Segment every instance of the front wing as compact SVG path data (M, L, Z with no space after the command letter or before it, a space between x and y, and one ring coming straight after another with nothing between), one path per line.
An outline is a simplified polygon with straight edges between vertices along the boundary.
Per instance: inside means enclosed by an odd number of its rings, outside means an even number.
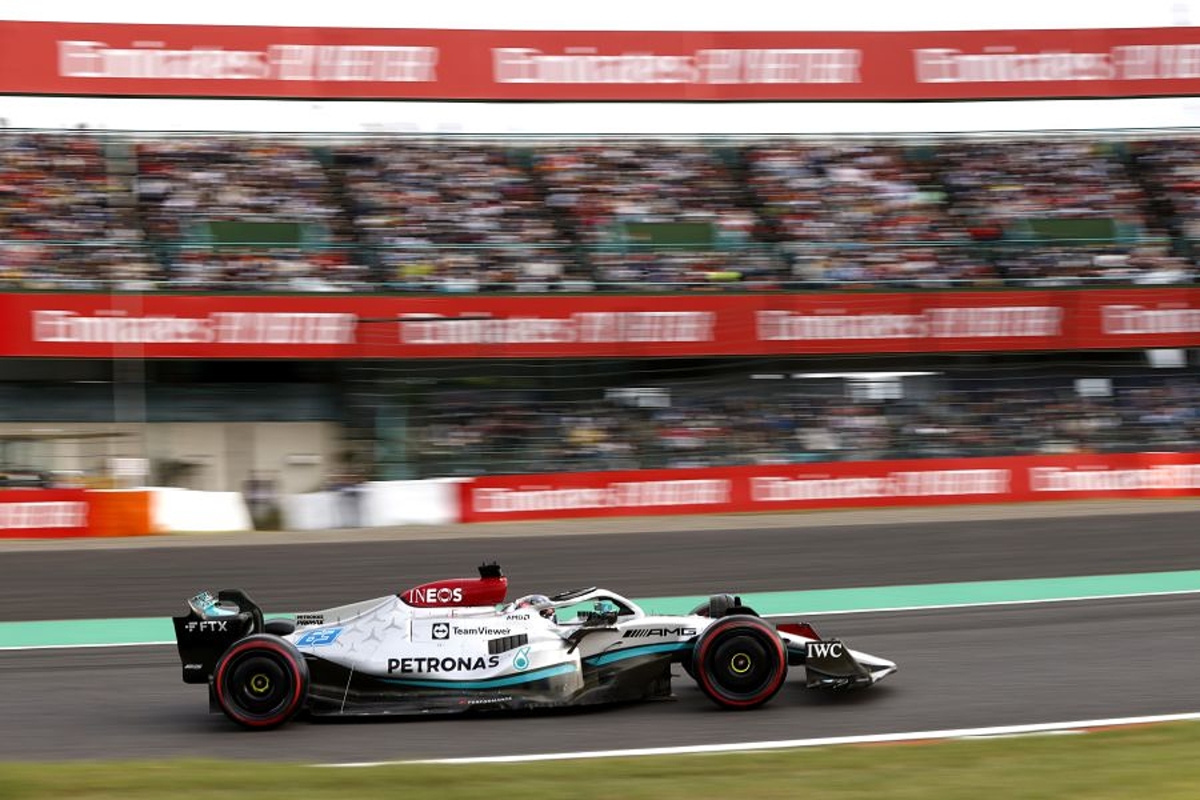
M812 688L849 689L869 686L897 671L897 666L894 662L851 649L838 639L816 639L786 631L787 626L779 626L779 634L786 644L790 666L803 665L806 672L806 687Z

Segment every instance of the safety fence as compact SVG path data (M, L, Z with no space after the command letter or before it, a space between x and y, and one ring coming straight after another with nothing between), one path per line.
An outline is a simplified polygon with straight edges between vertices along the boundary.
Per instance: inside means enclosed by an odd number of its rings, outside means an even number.
M28 488L0 490L0 539L29 538L114 537L140 536L178 532L208 532L247 530L251 528L250 517L240 494L232 492L204 492L173 488L150 488L125 490L59 489Z
M1142 453L875 461L685 469L491 476L475 478L368 482L338 490L285 496L282 500L282 527L291 530L357 528L570 518L816 510L857 507L918 506L1070 500L1200 496L1200 453ZM246 531L254 528L247 504L239 493L154 488L134 490L25 489L0 492L0 538L128 536L180 532Z

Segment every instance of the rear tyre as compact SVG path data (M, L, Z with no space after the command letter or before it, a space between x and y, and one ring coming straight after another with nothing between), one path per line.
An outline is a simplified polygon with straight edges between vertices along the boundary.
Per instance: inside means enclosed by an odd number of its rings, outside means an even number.
M281 619L275 619L264 622L264 632L277 636L287 636L294 632L296 627L293 621Z
M213 690L217 704L230 719L244 727L261 730L276 727L287 721L303 706L309 688L309 671L302 655L290 642L271 635L259 634L242 639L229 648L218 661L214 671Z
M690 612L691 615L707 616L714 619L726 616L731 609L737 606L736 596L729 594L716 594L709 597L707 601L699 605Z
M787 675L787 652L782 640L771 625L756 617L745 615L737 615L722 618L709 627L696 642L690 666L696 680L702 691L719 706L729 709L745 710L758 707L769 701L782 687Z

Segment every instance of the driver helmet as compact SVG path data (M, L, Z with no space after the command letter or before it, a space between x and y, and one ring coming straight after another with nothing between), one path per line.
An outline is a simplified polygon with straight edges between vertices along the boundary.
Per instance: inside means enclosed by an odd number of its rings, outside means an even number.
M554 609L550 600L547 596L538 594L524 596L516 602L514 606L515 609L535 609L543 618L552 619L554 616Z

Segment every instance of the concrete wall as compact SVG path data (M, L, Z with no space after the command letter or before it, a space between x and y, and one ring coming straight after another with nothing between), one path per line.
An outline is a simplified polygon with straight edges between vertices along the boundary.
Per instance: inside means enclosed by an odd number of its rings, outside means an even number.
M282 527L288 530L300 530L394 526L413 524L452 524L462 519L459 504L459 485L463 479L434 479L405 481L373 481L362 483L348 491L327 491L285 495L281 501Z
M153 488L151 492L151 517L154 530L158 533L189 532L220 532L253 530L253 524L243 497L239 492L200 492L177 488Z

